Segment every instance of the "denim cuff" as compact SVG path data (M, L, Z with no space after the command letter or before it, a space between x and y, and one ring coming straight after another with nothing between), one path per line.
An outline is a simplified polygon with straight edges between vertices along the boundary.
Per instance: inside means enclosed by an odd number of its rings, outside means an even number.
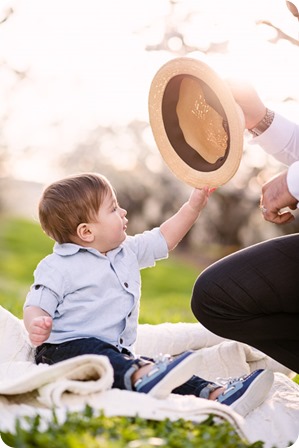
M199 394L199 396L200 398L209 399L210 394L214 391L223 386L220 386L214 383L210 383L202 389Z
M132 375L139 369L144 366L148 364L150 364L150 362L144 361L140 359L136 359L132 365L130 367L125 373L124 378L124 385L126 390L128 390L133 391L134 389L132 385Z

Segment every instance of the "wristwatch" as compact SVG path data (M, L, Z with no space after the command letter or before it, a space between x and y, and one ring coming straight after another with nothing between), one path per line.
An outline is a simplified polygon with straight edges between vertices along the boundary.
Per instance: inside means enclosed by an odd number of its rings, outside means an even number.
M265 130L269 128L273 121L275 113L271 110L267 108L266 111L264 118L253 128L247 130L255 137L261 135Z

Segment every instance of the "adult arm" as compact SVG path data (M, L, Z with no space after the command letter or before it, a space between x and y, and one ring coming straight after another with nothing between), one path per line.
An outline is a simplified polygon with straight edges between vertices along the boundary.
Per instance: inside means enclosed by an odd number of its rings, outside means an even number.
M290 222L295 218L289 210L281 210L287 207L292 210L296 208L299 200L299 126L276 113L268 123L266 119L267 109L255 90L250 84L232 81L228 81L235 99L243 110L246 128L250 130L258 128L262 129L262 132L251 140L251 143L260 145L266 152L274 157L281 162L291 167L288 170L271 179L262 188L261 202L264 211L263 215L266 220L279 224Z
M263 213L265 220L278 224L288 223L294 220L293 214L288 210L281 210L287 207L292 210L296 209L299 199L299 126L276 113L275 114L272 124L260 135L252 139L251 143L259 144L267 153L273 156L278 160L283 163L290 166L287 170L274 177L264 184L262 188L261 203L266 211Z

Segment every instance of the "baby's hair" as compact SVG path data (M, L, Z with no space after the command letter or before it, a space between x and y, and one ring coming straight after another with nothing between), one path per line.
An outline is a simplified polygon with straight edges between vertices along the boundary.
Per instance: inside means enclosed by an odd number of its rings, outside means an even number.
M72 236L75 236L78 225L85 222L87 223L93 220L98 212L103 200L108 193L113 191L111 184L105 176L95 173L85 173L71 176L50 184L43 192L39 205L39 218L42 228L47 235L59 243L63 243L72 242Z

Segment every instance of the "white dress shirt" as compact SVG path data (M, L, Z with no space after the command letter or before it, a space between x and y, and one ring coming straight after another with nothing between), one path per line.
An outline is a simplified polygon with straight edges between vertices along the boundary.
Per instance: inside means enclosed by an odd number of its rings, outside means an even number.
M269 128L260 135L252 139L251 143L260 145L266 152L274 157L281 162L289 166L287 177L287 182L289 191L299 202L299 126L277 113L275 113L274 119Z

